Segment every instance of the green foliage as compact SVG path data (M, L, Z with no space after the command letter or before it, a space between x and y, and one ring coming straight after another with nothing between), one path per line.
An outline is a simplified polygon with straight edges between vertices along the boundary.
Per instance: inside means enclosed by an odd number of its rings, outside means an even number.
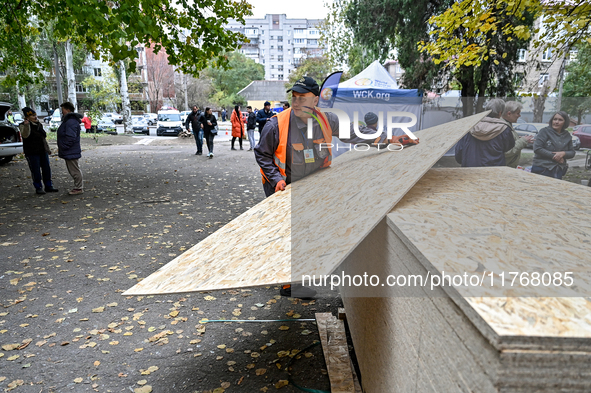
M309 57L303 60L302 64L293 72L289 76L288 82L286 83L286 87L290 87L298 80L304 76L308 76L314 78L320 86L326 77L333 72L333 68L330 64L330 62L326 56L322 56L320 57Z
M39 78L41 69L47 69L48 65L40 63L35 54L35 42L44 26L53 23L53 37L61 42L70 39L86 48L96 58L102 58L115 63L124 59L135 59L138 55L134 48L140 44L153 47L157 51L164 47L168 54L168 62L185 73L196 75L212 61L219 67L228 63L224 57L216 58L217 54L237 47L244 39L242 35L222 28L232 19L244 22L244 16L251 14L251 5L244 0L210 0L194 2L187 0L127 0L123 2L112 2L88 0L75 1L59 0L2 0L0 16L0 71L7 71L9 84L18 80L23 84L29 83L35 78ZM130 62L130 71L135 71L135 62Z
M419 45L419 49L430 54L436 63L445 62L448 67L479 66L486 62L492 62L497 65L510 54L493 44L508 43L512 41L528 42L533 38L533 47L553 47L556 54L565 53L570 46L586 41L591 42L589 36L591 20L591 3L583 1L573 2L530 0L511 1L495 0L491 1L473 0L467 0L455 3L442 13L433 15L429 20L431 39L422 41ZM544 29L532 29L532 20L544 15Z
M121 103L121 97L119 93L119 84L115 74L111 69L105 69L103 72L103 77L101 81L93 76L89 76L82 82L83 86L87 89L88 95L91 101L89 103L90 109L89 113L94 114L88 116L94 119L99 119L102 115L102 111L109 110L117 107L117 105Z
M564 81L562 102L561 109L566 111L570 115L575 116L580 124L584 115L591 112L591 44L586 43L579 45L577 59L571 62L566 68L568 74Z
M336 0L331 3L326 4L329 12L326 18L319 27L321 35L320 43L327 48L326 59L330 65L347 65L351 74L354 75L360 72L375 60L379 58L379 47L373 42L368 45L363 45L357 40L353 30L346 20L346 15L350 5L349 0Z
M364 68L354 62L361 63L365 66L377 59L382 62L389 58L397 57L401 66L405 71L401 84L407 88L430 88L441 67L436 65L426 56L420 53L416 43L428 37L429 28L427 21L430 16L442 11L454 2L452 0L350 0L344 12L345 25L349 27L354 37L353 42L357 44L350 47L351 52L349 66L356 68L356 73ZM397 55L393 54L396 48Z
M258 64L253 60L236 51L223 55L227 60L227 69L220 67L208 67L204 72L204 76L211 79L215 93L212 97L212 101L216 102L221 106L231 106L235 105L235 99L239 102L244 102L244 98L237 95L238 92L250 84L254 80L264 80L264 68L262 64Z

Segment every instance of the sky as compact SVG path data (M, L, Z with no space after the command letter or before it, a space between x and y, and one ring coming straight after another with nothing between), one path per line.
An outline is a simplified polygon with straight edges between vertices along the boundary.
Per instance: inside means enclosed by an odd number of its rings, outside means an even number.
M253 16L249 16L248 18L261 18L268 14L286 14L288 18L324 19L329 11L324 5L326 0L303 0L291 1L277 0L273 1L265 0L246 0L253 5Z

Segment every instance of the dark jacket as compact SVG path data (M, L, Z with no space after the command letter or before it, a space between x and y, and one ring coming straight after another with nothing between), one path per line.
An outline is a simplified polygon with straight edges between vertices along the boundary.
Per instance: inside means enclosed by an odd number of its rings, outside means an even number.
M471 129L458 143L455 148L455 160L463 167L476 167L505 166L506 162L505 157L505 152L511 150L515 145L515 140L513 136L511 127L506 124L503 120L489 117L486 117Z
M80 133L80 127L82 115L72 112L67 114L62 118L62 122L57 131L57 135L58 153L59 157L68 160L78 159L81 158Z
M313 121L313 139L307 139L307 122L297 117L292 114L286 146L286 183L289 184L311 174L320 169L325 158L328 154L328 148L322 148L313 141L325 138L318 122ZM278 119L274 117L268 121L261 135L260 140L254 150L256 160L269 182L273 190L278 182L283 179L275 162L275 154L280 142ZM339 137L339 120L336 114L330 113L325 113L334 137ZM292 148L293 144L299 144L313 150L315 159L313 163L306 163L303 150L298 152ZM362 144L370 142L372 140L361 138L352 133L349 139L340 139L343 143ZM366 127L360 128L360 133L365 134L372 134L376 132ZM385 142L387 136L384 131L381 135L381 142ZM332 149L334 155L337 149Z
M19 127L23 138L23 151L25 155L42 155L47 153L46 142L46 134L41 123L34 123L30 122L27 124L21 123Z
M574 157L576 153L573 147L572 140L572 136L568 131L564 131L559 134L551 127L549 126L540 130L535 140L533 148L534 150L534 158L532 164L533 166L537 166L553 170L556 166L560 166L563 170L568 167L566 160ZM553 160L554 152L565 151L566 153L564 157L565 161L562 165Z
M208 133L217 126L217 121L214 115L213 114L209 115L208 115L204 113L200 116L199 121L202 125L203 124L204 133ZM211 126L207 124L208 119L212 124Z
M266 110L262 109L257 112L256 117L256 122L258 123L259 127L259 132L262 132L263 129L268 119L269 119L275 115L276 114L272 111L266 112L264 111Z
M254 112L250 112L252 113L249 113L247 123L247 130L255 129L256 127L256 115Z
M186 129L190 129L190 125L193 127L191 128L193 132L196 132L200 130L201 124L199 120L202 114L199 110L196 114L191 111L191 113L187 116L185 126Z

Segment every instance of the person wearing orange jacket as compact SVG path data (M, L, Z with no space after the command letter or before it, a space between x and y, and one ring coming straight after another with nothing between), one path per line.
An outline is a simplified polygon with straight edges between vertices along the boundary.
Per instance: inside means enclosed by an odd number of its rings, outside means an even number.
M339 137L339 119L334 113L321 113L317 107L320 90L319 86L313 78L307 76L298 80L288 92L292 91L292 102L291 107L284 110L267 121L261 133L260 141L254 150L257 163L260 167L264 192L268 197L277 192L283 191L287 185L331 165L332 151L330 147L333 136ZM346 143L396 143L395 137L389 142L384 131L378 138L369 140L354 135L349 139L340 139ZM294 290L294 296L302 298L309 298L315 296L315 290L297 285ZM307 138L307 123L312 114L322 122L322 127L318 121L313 121L313 138ZM285 285L279 292L284 296L292 296L291 285ZM365 133L374 133L374 130L365 127L359 131Z
M238 139L239 141L240 150L243 150L242 144L243 128L244 126L239 105L236 105L232 113L231 117L232 131L232 135L231 150L235 150L234 145L235 140Z

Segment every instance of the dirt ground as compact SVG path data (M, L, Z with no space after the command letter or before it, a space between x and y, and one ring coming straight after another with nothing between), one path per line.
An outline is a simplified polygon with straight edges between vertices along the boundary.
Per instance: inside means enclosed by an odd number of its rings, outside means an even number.
M328 390L329 384L320 345L302 355L297 353L319 338L315 324L304 319L313 319L316 312L335 312L342 304L338 293L325 291L315 301L302 301L278 296L278 287L272 287L161 296L124 297L120 294L264 198L256 164L251 151L230 151L229 143L220 138L216 143L214 160L195 155L194 140L162 139L143 145L133 144L141 139L125 136L102 136L97 140L84 138L81 166L85 179L85 194L70 197L66 192L74 186L62 160L52 156L51 163L55 185L60 190L57 194L35 195L25 159L18 159L0 168L0 189L3 200L0 209L0 389L18 392L216 392L300 391L291 384L281 387L288 378L285 364L295 356L292 373L294 382L310 388ZM225 319L266 320L292 319L292 322L202 323L203 318L211 320Z

